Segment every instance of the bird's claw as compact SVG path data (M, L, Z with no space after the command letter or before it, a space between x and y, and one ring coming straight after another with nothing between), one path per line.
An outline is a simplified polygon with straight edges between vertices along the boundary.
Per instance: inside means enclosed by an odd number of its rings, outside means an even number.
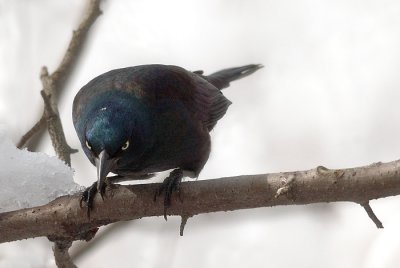
M80 207L83 208L82 202L83 204L83 201L86 205L87 213L88 218L90 218L90 213L93 208L93 206L94 198L98 190L97 189L97 182L94 182L90 187L86 188L84 192L82 194L80 201Z
M103 184L103 185L99 192L97 186L97 181L90 186L91 187L86 188L82 194L80 201L80 207L83 208L83 204L84 202L87 210L87 215L89 219L90 217L90 213L93 208L94 199L96 194L96 193L100 192L99 193L103 200L104 200L105 192L106 188L106 184Z
M154 197L154 201L156 201L157 197L164 193L164 219L167 220L167 210L171 203L172 192L177 191L180 201L182 201L180 189L180 185L183 177L183 171L180 169L174 169L167 178L165 178L163 182L159 188L155 193Z

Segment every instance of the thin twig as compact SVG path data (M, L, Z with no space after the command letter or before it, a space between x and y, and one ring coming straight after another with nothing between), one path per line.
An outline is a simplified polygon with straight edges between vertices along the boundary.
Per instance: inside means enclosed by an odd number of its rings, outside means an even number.
M186 215L182 215L181 217L180 232L180 236L183 236L184 233L184 229L186 225L189 218L190 217Z
M207 180L183 182L180 189L185 199L181 202L178 195L172 195L171 206L167 210L168 215L196 215L202 213L284 205L296 205L325 202L349 201L359 204L369 200L396 195L400 195L400 160L388 163L376 164L362 167L336 170L324 168L323 173L319 168L303 171L256 175L250 175ZM43 206L4 213L0 214L0 243L5 242L41 236L52 236L59 239L73 240L86 239L82 235L94 228L115 222L164 215L164 207L163 200L153 201L154 194L161 184L143 184L130 186L116 185L111 185L107 188L104 202L98 194L94 200L94 207L89 220L85 209L79 206L81 194L61 197ZM292 183L290 199L283 195L275 198L277 190L282 187L282 177L295 177Z
M59 90L61 85L68 77L72 71L78 57L81 53L83 45L87 37L90 28L98 17L102 14L100 7L100 0L89 0L88 6L83 18L77 29L73 31L73 35L69 44L66 52L60 64L56 70L52 73L51 78ZM56 94L60 92L54 92Z
M46 119L44 115L45 114L42 114L41 118L37 121L35 125L22 136L17 145L17 148L21 149L24 148L28 141L44 127L46 123Z
M43 88L47 95L52 95L51 99L51 103L54 111L58 112L57 108L56 108L59 95L61 94L65 82L69 77L79 56L82 52L82 48L89 32L90 28L101 13L100 6L100 0L88 0L88 6L81 22L78 27L73 33L71 40L60 64L54 72L50 75L42 76L42 83L44 77L48 77L49 86ZM29 141L35 134L40 132L45 126L45 121L46 121L44 113L41 118L27 133L23 135L17 146L19 149L29 145Z
M380 228L384 228L382 223L378 218L372 209L369 203L369 201L365 202L360 204L365 210L370 218L375 224L378 229Z

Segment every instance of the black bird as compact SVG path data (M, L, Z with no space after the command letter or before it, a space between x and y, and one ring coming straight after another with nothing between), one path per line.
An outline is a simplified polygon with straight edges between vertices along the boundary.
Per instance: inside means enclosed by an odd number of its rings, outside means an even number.
M109 71L93 79L78 92L73 103L73 122L83 149L92 164L97 167L97 181L83 192L82 201L86 202L89 215L96 192L104 196L106 184L119 181L150 178L156 172L173 169L155 196L165 193L164 200L164 217L166 217L166 209L169 205L172 192L178 189L183 176L197 177L208 159L210 151L210 132L226 112L231 102L223 96L220 90L229 86L230 82L251 74L264 66L260 65L250 65L234 68L225 69L207 76L201 71L190 72L180 67L165 65L143 65ZM118 175L113 177L107 177L109 171Z

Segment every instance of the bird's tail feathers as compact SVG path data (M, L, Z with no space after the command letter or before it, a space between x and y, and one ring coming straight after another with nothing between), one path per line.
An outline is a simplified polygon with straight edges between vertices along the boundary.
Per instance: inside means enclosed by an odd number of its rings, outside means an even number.
M249 75L264 67L262 64L249 64L251 65L247 65L239 67L230 68L219 71L207 76L204 76L204 78L215 86L220 89L223 89L229 86L230 82L240 79Z

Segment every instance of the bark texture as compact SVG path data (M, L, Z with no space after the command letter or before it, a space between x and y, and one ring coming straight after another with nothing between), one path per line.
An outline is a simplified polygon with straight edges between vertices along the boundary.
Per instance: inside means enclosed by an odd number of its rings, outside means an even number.
M387 163L377 163L362 167L346 169L330 169L320 166L312 170L258 175L249 175L208 180L192 181L182 183L181 193L182 203L177 195L173 195L172 204L168 211L168 215L178 215L187 218L198 214L214 212L283 205L300 205L313 203L347 201L365 205L369 200L391 196L400 194L400 160ZM0 242L5 242L41 236L47 236L56 241L69 241L81 239L89 240L98 227L116 222L163 215L163 203L161 198L154 202L154 194L160 184L144 184L130 186L112 185L107 188L105 201L98 195L95 199L94 208L89 219L84 208L79 206L80 194L61 197L43 206L0 214Z

